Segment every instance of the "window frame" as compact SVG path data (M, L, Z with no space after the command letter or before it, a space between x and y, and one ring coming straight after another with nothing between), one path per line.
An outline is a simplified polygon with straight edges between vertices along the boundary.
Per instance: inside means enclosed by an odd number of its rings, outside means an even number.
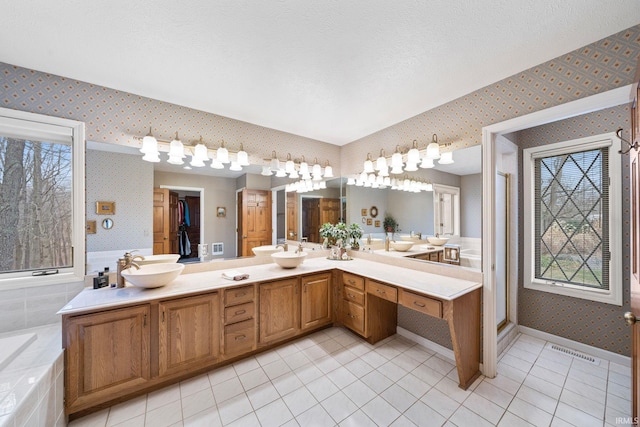
M583 138L559 142L523 150L522 166L523 170L524 215L524 228L523 232L524 242L524 270L523 279L525 288L599 302L622 306L622 227L616 224L622 224L622 180L621 157L618 153L620 146L620 140L614 132L602 134ZM535 219L533 214L535 203L535 159L543 157L573 153L597 148L608 148L609 154L609 237L610 262L609 267L609 290L603 290L535 278Z
M85 140L85 126L83 122L22 111L9 109L0 107L0 125L13 126L16 120L20 122L20 127L28 128L32 127L37 129L43 125L61 127L71 131L72 161L72 252L73 267L67 268L61 268L59 273L53 275L39 276L32 276L30 271L15 273L5 273L9 276L0 277L0 289L6 290L84 281L85 265Z

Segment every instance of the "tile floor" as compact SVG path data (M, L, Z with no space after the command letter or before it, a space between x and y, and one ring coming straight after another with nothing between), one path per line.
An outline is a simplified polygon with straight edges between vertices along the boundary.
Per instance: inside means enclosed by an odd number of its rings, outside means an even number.
M239 362L73 421L71 427L106 426L186 426L390 426L577 426L621 426L630 415L630 368L603 360L597 366L549 349L546 342L523 334L499 357L497 378L479 378L467 392L458 388L456 371L453 362L397 334L373 346L342 328L331 328Z

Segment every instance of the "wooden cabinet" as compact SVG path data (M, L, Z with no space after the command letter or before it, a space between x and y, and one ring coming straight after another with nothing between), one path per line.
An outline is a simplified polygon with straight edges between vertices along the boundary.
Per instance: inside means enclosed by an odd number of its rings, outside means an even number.
M410 256L410 258L435 262L443 262L443 251L434 251L436 252L424 253Z
M302 289L301 296L301 329L306 330L331 323L332 319L332 314L331 295L332 291L331 282L331 275L327 273L309 276L305 276L301 278L301 285Z
M437 318L442 318L442 302L438 300L406 290L400 288L399 293L399 304L409 308Z
M255 285L251 285L226 289L224 291L224 328L223 343L224 353L226 357L232 356L248 352L256 349L257 337L255 314L256 307L255 296Z
M101 313L75 316L66 318L63 323L64 332L63 343L65 350L65 396L67 412L75 412L88 408L99 402L125 395L146 385L150 377L150 306L147 304L128 308L112 310Z
M367 337L365 319L365 282L364 278L350 273L342 272L342 289L341 316L343 325L350 329L363 337Z
M158 309L159 321L159 376L187 371L191 369L208 365L215 362L218 358L220 353L219 296L217 292L198 296L181 298L160 302Z
M299 330L300 308L299 281L297 277L278 281L265 283L259 285L260 290L259 295L260 343L263 344L291 337L297 334Z

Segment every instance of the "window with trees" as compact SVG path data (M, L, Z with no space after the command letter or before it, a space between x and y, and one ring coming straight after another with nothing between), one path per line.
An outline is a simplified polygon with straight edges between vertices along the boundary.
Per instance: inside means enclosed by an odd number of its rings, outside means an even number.
M586 138L529 149L524 151L526 229L525 254L526 287L599 301L621 304L621 292L617 277L621 275L620 253L621 226L615 227L621 196L620 156L613 149L618 139L613 135L603 135L596 137Z
M8 285L17 283L21 286L59 281L81 280L84 273L84 188L83 155L84 137L83 124L75 121L4 109L0 109L0 284Z

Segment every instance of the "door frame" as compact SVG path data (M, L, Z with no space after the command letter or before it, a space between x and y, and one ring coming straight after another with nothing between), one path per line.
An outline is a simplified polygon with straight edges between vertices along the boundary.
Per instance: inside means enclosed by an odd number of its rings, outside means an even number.
M514 132L541 125L632 102L632 85L627 85L612 90L583 98L563 104L487 126L482 128L482 151L483 197L482 220L483 225L482 246L483 298L483 375L492 378L497 374L497 346L496 319L495 264L495 175L497 164L495 143L498 135Z
M185 191L198 192L200 195L200 242L201 244L206 243L204 237L204 233L205 223L204 218L205 214L204 205L204 188L200 187L196 187L176 186L168 184L170 185L160 185L159 188L164 188L175 191Z

